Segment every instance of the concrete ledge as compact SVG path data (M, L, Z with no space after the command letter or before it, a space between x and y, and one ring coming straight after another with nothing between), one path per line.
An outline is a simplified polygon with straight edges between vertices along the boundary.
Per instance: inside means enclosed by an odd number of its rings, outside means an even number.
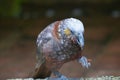
M117 77L113 76L101 76L103 77L98 77L94 78L96 77L84 78L68 78L68 80L120 80L120 76L115 76ZM40 79L27 78L23 79L24 78L18 78L14 79L6 79L9 80L61 80L58 78L52 78Z

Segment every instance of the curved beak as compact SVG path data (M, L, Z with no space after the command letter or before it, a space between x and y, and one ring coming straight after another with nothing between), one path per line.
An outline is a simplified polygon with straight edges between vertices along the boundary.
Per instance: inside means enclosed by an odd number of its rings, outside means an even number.
M84 38L83 33L82 33L78 35L77 38L77 42L80 46L82 50L84 46Z

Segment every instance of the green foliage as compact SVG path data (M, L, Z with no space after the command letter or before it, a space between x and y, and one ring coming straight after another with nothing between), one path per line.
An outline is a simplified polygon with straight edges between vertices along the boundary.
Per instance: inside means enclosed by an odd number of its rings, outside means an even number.
M19 14L21 10L21 0L13 0L13 2L11 6L11 16L15 16L15 17L19 16Z
M21 8L21 0L3 0L1 1L0 2L0 16L7 17L15 17L19 16L19 15Z

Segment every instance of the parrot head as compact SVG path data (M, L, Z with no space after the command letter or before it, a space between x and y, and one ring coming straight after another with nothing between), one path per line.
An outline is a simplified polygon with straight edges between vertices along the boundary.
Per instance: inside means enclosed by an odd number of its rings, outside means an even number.
M66 28L64 31L65 34L68 35L74 35L76 39L76 41L79 45L81 48L82 50L84 46L84 28L83 24L80 20L73 18L67 18L69 19L65 19L63 22L63 23Z

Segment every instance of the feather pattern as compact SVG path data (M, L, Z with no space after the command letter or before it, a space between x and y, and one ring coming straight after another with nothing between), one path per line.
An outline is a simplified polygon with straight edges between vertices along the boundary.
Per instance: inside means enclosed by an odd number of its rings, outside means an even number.
M60 20L62 21L57 21L49 25L38 35L37 42L37 62L35 71L33 75L34 78L42 78L49 77L51 73L52 72L56 74L57 76L58 72L57 73L58 69L60 69L63 64L72 60L78 59L82 57L81 52L82 52L82 48L80 44L79 44L77 39L81 39L82 38L78 35L76 34L80 33L83 34L84 30L84 28L82 22L77 19L73 18L67 18L69 19ZM88 59L84 58L80 60L78 60L82 63L86 63L87 64L83 66L88 66L86 61L83 61ZM68 29L69 29L69 32L66 32L64 31ZM68 33L69 33L69 35L65 34Z

